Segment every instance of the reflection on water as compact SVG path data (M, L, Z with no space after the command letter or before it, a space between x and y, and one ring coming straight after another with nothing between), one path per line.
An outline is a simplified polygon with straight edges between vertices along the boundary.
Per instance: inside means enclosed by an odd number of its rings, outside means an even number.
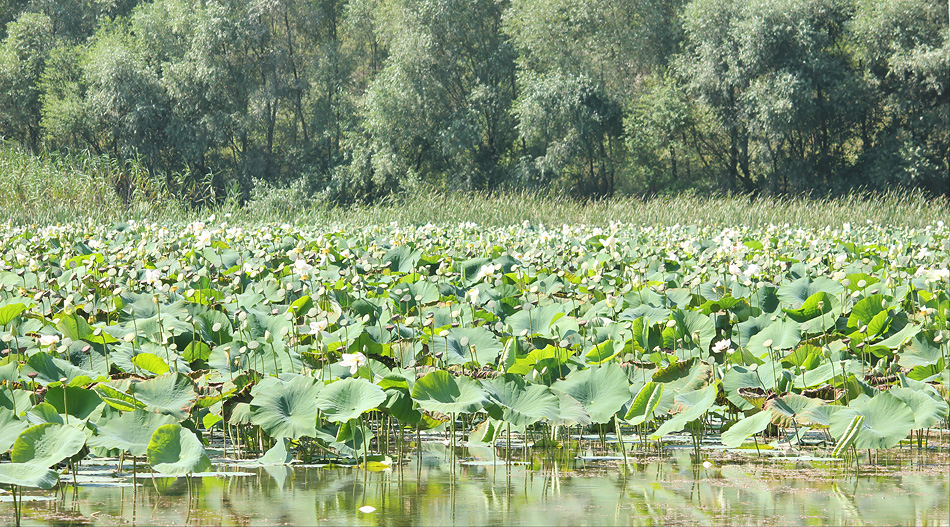
M484 456L470 463L452 463L438 445L430 445L425 455L400 468L369 474L353 468L299 467L238 467L219 464L217 470L251 474L193 479L190 488L185 479L139 479L139 488L102 486L94 481L77 489L69 488L60 500L26 503L24 525L112 524L163 525L489 525L707 525L950 525L950 482L945 458L925 466L896 463L856 467L804 458L737 462L723 459L708 467L692 463L688 456L632 460L626 471L612 461L557 459L535 455L530 464L506 466ZM12 506L0 502L0 523L12 523ZM358 510L369 504L376 512L364 513Z

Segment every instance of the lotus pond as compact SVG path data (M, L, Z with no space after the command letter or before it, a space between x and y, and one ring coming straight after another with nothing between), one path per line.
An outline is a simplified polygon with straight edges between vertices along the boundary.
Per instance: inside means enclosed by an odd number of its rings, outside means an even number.
M133 223L4 228L0 251L0 516L11 523L409 523L577 523L582 512L588 523L823 523L948 523L948 444L950 232L941 221L920 230L869 224L824 229L669 227L649 228L522 225L498 228L393 225L328 231L289 225L249 228L211 219L177 227Z

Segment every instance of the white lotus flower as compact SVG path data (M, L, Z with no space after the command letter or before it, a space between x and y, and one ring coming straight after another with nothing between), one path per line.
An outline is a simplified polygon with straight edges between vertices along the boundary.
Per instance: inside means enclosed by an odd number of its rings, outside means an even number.
M376 511L375 507L368 505L367 505L360 507L358 510L363 513L372 513Z
M488 264L481 267L476 276L475 279L476 282L481 280L484 278L491 278L495 272L495 268L493 264Z
M308 263L305 259L301 258L294 261L294 269L296 273L301 274L307 273L313 269L313 266Z
M724 339L715 343L712 348L713 352L717 353L721 353L728 350L731 350L731 341Z
M39 338L40 345L45 346L51 346L56 344L61 341L60 336L56 335L41 335Z
M466 295L466 299L471 303L476 304L479 300L480 294L477 288L473 288L468 291Z
M197 242L199 247L203 247L209 245L211 241L212 235L210 231L205 230L200 232L197 236Z
M318 320L309 324L311 334L315 335L326 329L328 326L328 320Z
M351 354L343 353L341 362L339 364L344 367L350 367L350 375L355 375L359 368L367 363L367 357L363 354L359 352Z
M161 285L161 271L158 269L146 269L144 275L144 282L151 286Z

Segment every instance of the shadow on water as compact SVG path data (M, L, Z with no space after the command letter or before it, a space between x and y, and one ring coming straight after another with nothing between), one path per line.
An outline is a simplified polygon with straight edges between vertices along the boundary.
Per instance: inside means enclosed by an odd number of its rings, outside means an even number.
M109 465L87 468L76 493L73 488L46 501L26 501L23 525L355 525L678 525L950 525L950 479L945 455L903 455L899 452L878 457L873 463L849 464L807 455L775 455L753 458L732 452L715 452L700 464L685 449L664 454L632 452L626 466L613 455L595 455L577 448L546 450L519 449L513 465L504 464L504 454L487 447L460 448L454 462L443 442L425 442L422 452L387 470L367 474L354 467L288 466L247 467L220 459L215 474L192 480L138 476L139 487L131 488L131 473L111 478ZM9 523L13 511L1 506L0 522Z

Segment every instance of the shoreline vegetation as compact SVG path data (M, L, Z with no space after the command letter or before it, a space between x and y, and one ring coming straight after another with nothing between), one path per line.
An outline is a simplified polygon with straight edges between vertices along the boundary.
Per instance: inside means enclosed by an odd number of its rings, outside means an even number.
M244 204L233 198L199 197L199 189L192 189L189 199L174 196L163 182L149 177L144 169L132 163L121 163L104 157L54 154L33 155L9 143L0 147L0 207L10 225L38 225L77 222L110 223L129 220L174 223L186 223L212 215L230 214L234 224L292 223L333 226L404 224L412 225L472 223L485 226L501 226L527 223L551 225L570 224L606 226L613 222L639 226L685 225L762 227L771 224L807 228L821 228L870 222L916 229L950 219L950 199L909 190L853 192L838 196L805 195L701 194L691 190L673 195L615 197L604 199L577 199L560 193L521 189L500 190L493 192L461 191L452 192L422 185L367 203L335 204L329 199L292 186L281 188L261 184Z

